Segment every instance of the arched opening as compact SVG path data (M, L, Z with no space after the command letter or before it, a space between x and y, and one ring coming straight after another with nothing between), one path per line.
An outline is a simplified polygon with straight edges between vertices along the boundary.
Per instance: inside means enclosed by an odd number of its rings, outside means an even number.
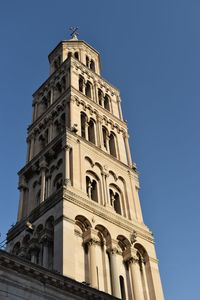
M91 60L90 64L90 68L94 73L95 71L95 64L94 60Z
M109 190L110 200L111 207L112 205L116 213L121 215L122 214L121 209L121 205L120 201L121 203L119 192L112 188L110 188Z
M81 136L84 138L86 138L86 128L87 118L86 114L82 112L81 115Z
M95 144L95 124L94 120L91 119L88 124L88 140L94 144Z
M43 266L51 270L52 268L53 270L53 266L54 248L54 217L52 216L50 216L47 220L45 224L45 230L48 236L48 243L46 240L45 243L43 246Z
M92 98L91 85L91 84L88 80L85 87L85 95L90 98Z
M68 52L68 54L67 58L70 58L72 56L72 52Z
M20 242L17 242L14 246L12 252L12 254L17 255L19 255L20 249Z
M56 85L57 97L61 94L62 90L62 87L60 83L58 82Z
M74 57L78 60L79 60L79 53L77 51L74 53Z
M116 140L115 135L111 132L109 139L109 146L110 154L115 157L117 157L116 146Z
M103 93L101 89L98 89L98 101L99 105L103 106Z
M97 182L96 180L88 176L86 176L86 188L87 196L92 200L96 202L98 202L98 197Z
M84 80L85 79L81 76L79 76L79 91L82 92L83 92Z
M123 276L120 275L119 278L120 283L121 297L122 300L126 300L126 298L125 285Z
M89 67L89 58L86 54L86 66Z
M110 97L106 94L104 98L104 108L109 111L110 111Z
M103 145L106 150L109 150L106 148L108 148L107 144L108 136L108 131L104 126L102 129L103 141Z
M63 177L61 173L59 173L59 175L58 173L54 179L53 184L55 191L59 190L58 189L62 187L63 183Z

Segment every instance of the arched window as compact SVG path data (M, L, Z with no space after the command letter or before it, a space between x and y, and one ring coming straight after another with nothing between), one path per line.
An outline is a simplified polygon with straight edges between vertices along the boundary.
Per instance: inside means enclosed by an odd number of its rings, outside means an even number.
M81 136L84 138L86 138L86 128L87 118L86 114L82 113L81 114Z
M111 132L109 139L109 146L110 154L115 157L117 157L116 146L116 138L114 134L114 133Z
M40 203L41 194L41 190L39 190L36 195L36 205L37 207Z
M90 67L91 70L95 72L95 65L94 60L91 60Z
M110 111L110 97L106 94L104 98L104 108L109 111Z
M71 51L70 53L69 51L68 54L67 58L70 58L72 55Z
M88 124L88 140L94 144L95 144L95 122L91 119Z
M98 89L98 101L99 105L103 106L103 93L101 89Z
M77 60L79 60L79 56L78 52L76 52L75 51L74 56Z
M89 58L86 54L86 66L89 67Z
M79 91L82 92L83 92L84 80L85 79L81 76L79 76Z
M88 80L85 87L85 95L90 98L92 98L91 85L91 84Z
M60 173L58 174L57 174L53 182L53 185L56 191L60 188L62 187L63 183L62 174Z
M91 178L88 176L86 176L86 191L89 198L96 202L98 202L98 197L97 182L95 179Z
M102 128L103 140L103 144L105 149L108 150L107 147L108 149L107 144L108 134L108 130L104 127Z
M121 298L122 300L126 300L126 296L125 289L124 279L123 276L119 276L120 286L121 294Z
M109 190L110 198L110 202L114 209L116 213L117 213L121 215L121 211L120 198L119 193L112 189Z
M20 242L17 242L14 246L12 252L14 255L18 255L20 251Z
M61 82L61 90L65 91L66 89L66 79L63 75Z

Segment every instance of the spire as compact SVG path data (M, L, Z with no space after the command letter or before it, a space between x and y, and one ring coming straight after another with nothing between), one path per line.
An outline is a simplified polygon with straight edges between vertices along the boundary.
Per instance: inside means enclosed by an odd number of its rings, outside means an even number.
M71 27L68 29L72 32L70 33L71 39L69 40L78 40L78 37L79 33L77 32L78 28L79 27Z

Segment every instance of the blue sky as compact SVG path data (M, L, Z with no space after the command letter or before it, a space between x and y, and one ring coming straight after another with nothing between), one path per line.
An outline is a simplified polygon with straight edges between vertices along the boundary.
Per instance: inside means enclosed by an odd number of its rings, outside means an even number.
M84 1L54 1L50 0L36 1L17 0L19 1L0 1L0 37L1 41L0 52L0 137L1 141L0 154L0 231L3 239L8 228L15 222L18 202L17 171L24 165L26 154L26 129L31 120L31 109L32 94L47 77L49 72L47 56L60 40L69 38L68 27L78 25L81 39L85 40L101 53L103 76L121 90L124 118L128 120L132 156L139 169L141 187L140 196L145 222L154 233L165 297L170 300L199 299L199 267L198 250L200 246L199 232L200 224L199 212L200 208L200 141L199 136L200 120L199 116L200 106L200 37L199 33L200 23L200 2L196 0L164 0Z

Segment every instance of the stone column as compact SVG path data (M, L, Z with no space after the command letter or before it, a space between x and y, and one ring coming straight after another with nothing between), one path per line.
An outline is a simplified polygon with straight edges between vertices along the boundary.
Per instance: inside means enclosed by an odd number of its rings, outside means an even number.
M45 197L45 192L46 176L46 168L47 166L45 161L43 161L40 163L41 177L41 190L40 199L40 203L42 203L44 201Z
M131 273L132 282L132 286L134 294L134 299L137 300L144 300L144 295L143 290L141 277L140 270L139 261L137 257L135 256L133 257L131 257L129 261L129 265Z
M90 262L90 283L91 287L96 288L98 288L97 274L96 265L96 243L97 241L93 239L91 239L88 243L89 250Z
M24 204L25 198L25 188L26 190L25 180L23 176L21 179L20 177L20 181L18 189L20 190L20 197L19 202L18 213L17 220L18 222L22 219L23 215Z
M130 148L128 140L128 134L124 132L123 135L125 146L126 154L127 158L127 162L130 167L132 166L132 161L131 157Z
M121 106L121 100L119 96L117 96L117 101L118 105L119 115L120 119L123 120L123 118Z
M55 87L51 86L50 91L50 105L53 103L54 99L54 88Z
M145 300L150 300L149 296L149 292L147 278L146 273L145 260L143 257L141 262L142 266L141 264L143 278L145 293Z
M102 133L102 119L98 114L97 116L97 146L101 148L102 148L103 144Z
M68 185L71 184L70 175L70 152L71 146L67 145L66 144L63 148L64 152L64 183L66 187Z
M85 124L85 138L88 142L89 138L87 137L89 137L88 130L89 125L87 121Z
M53 122L52 119L49 125L49 129L48 134L49 132L48 141L51 142L53 138Z
M28 157L27 161L29 161L33 158L34 150L34 136L32 135L30 136L29 145L29 150Z
M116 298L121 298L120 286L118 270L117 269L117 250L118 249L114 248L109 251L110 259L110 268L111 280L112 292L113 296L118 297Z

